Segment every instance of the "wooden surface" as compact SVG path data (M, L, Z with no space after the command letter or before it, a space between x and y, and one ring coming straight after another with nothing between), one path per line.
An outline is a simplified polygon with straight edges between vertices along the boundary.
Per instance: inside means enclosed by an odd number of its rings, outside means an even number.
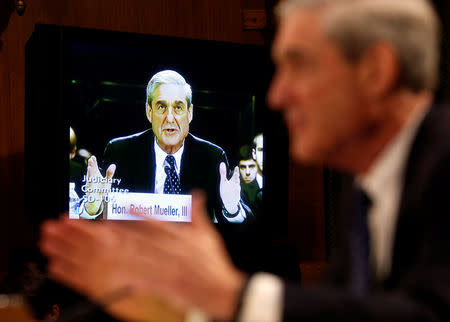
M5 270L10 249L31 246L37 235L32 231L24 212L23 200L24 188L24 117L25 45L33 31L34 23L41 23L171 36L252 44L264 44L266 35L254 30L244 31L242 23L242 9L265 9L266 0L87 0L26 0L27 7L23 16L19 16L14 12L5 31L0 37L3 43L0 53L0 199L2 224L0 226L0 272ZM311 170L291 164L290 205L291 212L289 220L289 239L300 245L300 259L305 260L323 260L325 256L322 181L322 173L320 169ZM52 152L47 151L43 141L43 155ZM36 211L44 211L44 207L36 207Z

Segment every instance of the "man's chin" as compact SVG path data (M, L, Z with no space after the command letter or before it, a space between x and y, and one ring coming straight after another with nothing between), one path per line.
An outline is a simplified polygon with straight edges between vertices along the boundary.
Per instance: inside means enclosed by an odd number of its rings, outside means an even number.
M324 161L324 154L319 151L297 144L292 144L290 147L290 154L291 156L296 162L301 163L318 165L323 163Z
M177 151L181 146L182 144L179 139L175 140L168 139L166 138L161 138L163 139L159 142L162 144L159 144L162 149L167 153L173 153Z
M174 133L175 134L169 135L163 135L161 140L165 145L174 146L180 144L180 141L183 141L181 140L179 135Z

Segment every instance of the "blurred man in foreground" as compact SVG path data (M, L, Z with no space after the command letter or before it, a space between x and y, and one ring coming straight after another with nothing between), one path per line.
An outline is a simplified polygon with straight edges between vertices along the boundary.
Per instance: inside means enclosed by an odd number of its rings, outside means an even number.
M83 292L98 302L110 293L122 288L154 294L184 309L195 306L217 320L271 321L450 321L450 208L447 197L450 186L450 110L431 106L437 78L439 25L435 14L426 0L285 0L278 8L280 23L273 50L276 72L268 97L270 105L283 113L290 134L290 150L293 157L300 161L326 165L353 174L352 190L342 196L343 204L338 235L338 246L331 261L329 276L322 286L307 289L286 283L274 276L263 273L248 277L233 267L220 238L207 220L203 195L196 194L193 203L193 224L187 228L150 220L133 227L105 224L100 231L86 222L49 222L43 228L42 250L50 257L50 273L57 279ZM113 260L107 275L86 274L86 263L103 266ZM112 246L89 249L84 245L95 245L98 240ZM91 285L90 280L104 283L99 288Z

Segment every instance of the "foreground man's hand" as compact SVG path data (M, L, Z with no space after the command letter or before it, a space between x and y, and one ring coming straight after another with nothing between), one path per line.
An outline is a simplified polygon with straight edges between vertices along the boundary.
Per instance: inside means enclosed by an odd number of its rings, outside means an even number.
M106 300L121 292L133 294L137 296L155 296L164 300L182 311L195 307L202 310L213 318L221 320L230 320L235 312L239 295L245 280L244 275L233 266L220 237L208 219L205 207L205 196L201 193L193 193L193 223L182 225L151 220L129 223L106 222L101 224L79 221L70 221L66 219L45 223L42 228L41 250L49 257L49 273L57 280L79 291L105 307L107 311L120 318L127 318L127 314L135 314L124 310L113 310L111 304Z
M124 254L127 250L125 239L120 237L110 226L90 222L70 220L65 217L57 221L48 221L42 227L41 250L49 256L49 273L55 279L84 294L103 307L106 311L120 319L131 321L183 321L183 313L157 298L129 285L126 279L120 273L127 270L126 259L122 259L120 254Z

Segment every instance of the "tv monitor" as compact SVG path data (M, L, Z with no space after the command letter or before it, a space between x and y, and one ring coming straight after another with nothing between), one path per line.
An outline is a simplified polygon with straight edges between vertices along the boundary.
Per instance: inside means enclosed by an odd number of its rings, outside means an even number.
M162 220L179 221L190 221L190 188L207 189L208 200L216 198L218 202L208 206L212 220L224 228L230 223L266 227L270 234L285 236L287 232L287 173L288 163L286 134L280 116L266 109L265 96L273 69L270 61L268 48L262 46L96 30L48 25L37 25L27 46L26 145L26 195L29 215L37 222L67 211L70 217L100 220L124 220L141 219L146 216ZM189 133L184 142L192 136L195 140L213 148L211 153L224 152L224 156L210 156L197 152L189 158L184 153L180 164L189 164L190 179L178 172L179 185L190 182L180 195L161 195L166 180L155 179L156 166L152 165L156 148L161 146L154 124L150 122L147 88L150 79L156 74L165 71L172 71L182 76L192 91L192 120L187 124ZM230 180L234 168L241 165L240 178L241 196L238 206L243 220L227 220L237 214L228 212L222 201L228 195L220 192L220 164L223 160L226 165L226 180ZM145 142L135 148L122 151L119 159L107 160L105 147L139 140L138 136L145 136ZM262 138L264 149L259 151L263 186L251 174L259 169L256 157L258 137ZM93 212L86 212L86 201L92 201L95 196L105 202ZM94 156L99 169L96 175L88 175L87 163L90 156ZM106 176L107 162L116 163L116 172L110 178ZM244 198L244 187L254 183L258 193L251 187L252 199ZM169 107L172 120L177 132L180 126L173 118L173 108ZM76 148L68 144L76 135ZM107 182L98 189L95 180ZM135 177L145 177L138 184ZM257 208L253 203L256 197L259 203Z

